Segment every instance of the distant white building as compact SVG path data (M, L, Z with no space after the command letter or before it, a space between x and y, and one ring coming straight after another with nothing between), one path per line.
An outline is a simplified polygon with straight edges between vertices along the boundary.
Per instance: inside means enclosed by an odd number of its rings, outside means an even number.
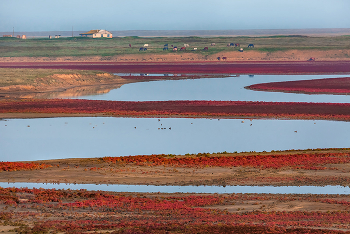
M88 32L82 34L78 34L82 37L100 38L104 37L107 38L112 38L112 33L108 31L101 29L103 30L91 30Z

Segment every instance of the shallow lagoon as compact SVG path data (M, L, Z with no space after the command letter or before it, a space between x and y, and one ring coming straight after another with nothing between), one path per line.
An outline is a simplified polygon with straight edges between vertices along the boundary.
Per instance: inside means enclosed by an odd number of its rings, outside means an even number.
M169 80L142 82L126 84L105 94L75 97L81 99L104 100L127 101L155 101L178 100L205 100L260 101L285 102L320 102L343 103L350 103L350 95L329 95L323 94L315 95L275 92L255 91L246 89L243 87L259 83L287 81L302 80L330 78L345 77L349 77L350 75L256 75L252 76L244 75L237 77L215 78L187 79L185 80Z
M98 190L118 192L130 192L153 193L208 193L253 193L276 194L350 194L350 187L336 186L282 186L278 187L270 186L199 186L165 186L143 185L107 185L103 184L99 185L95 184L48 184L26 183L7 183L1 182L0 186L5 188L10 187L44 188L45 189L71 189L75 190L84 189L97 191Z
M296 149L349 147L350 137L350 123L341 121L309 120L226 119L156 118L123 118L101 117L85 117L81 118L53 118L31 119L10 119L0 121L0 149L1 161L17 161L67 158L81 158L111 156L143 155L156 154L180 154L206 152L263 151Z
M160 119L152 118L99 118L61 118L39 119L18 119L0 120L0 149L1 161L15 161L66 158L77 158L147 154L180 154L206 152L263 151L296 149L349 147L350 122L299 120L270 120L256 119L251 121L246 119L202 119L164 118ZM277 76L269 75L257 75L223 78L156 81L127 84L106 94L80 97L86 99L137 101L154 100L226 100L259 101L327 102L335 102L350 103L350 96L342 95L315 95L254 91L245 89L243 87L258 83L292 80L315 79L337 77L346 77L350 75L334 75L311 76L281 75ZM19 183L13 184L1 183L0 186L7 187L15 186L20 187L64 188L129 192L195 192L218 193L292 193L337 194L350 194L349 188L337 186L316 187L312 186L292 187L271 187L229 186L225 187L209 186L143 186L121 185L55 185Z

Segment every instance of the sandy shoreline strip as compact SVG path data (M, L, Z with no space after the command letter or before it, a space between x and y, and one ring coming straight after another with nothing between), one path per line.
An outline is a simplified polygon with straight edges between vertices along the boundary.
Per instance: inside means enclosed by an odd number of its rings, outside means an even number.
M310 170L306 168L302 169L296 167L264 168L252 166L205 166L201 165L195 166L178 166L175 164L154 165L147 163L137 163L138 157L128 157L131 159L135 158L135 162L126 163L121 161L115 163L111 162L106 158L87 158L44 160L25 162L30 163L48 164L53 166L45 169L35 170L1 171L0 182L60 183L93 184L118 184L141 185L213 185L222 186L229 185L272 186L293 186L312 185L316 186L335 185L350 186L350 163L345 162L344 160L350 152L350 149L318 149L316 150L306 150L263 152L251 153L247 152L237 153L211 154L207 156L183 155L161 156L165 159L186 160L187 157L190 161L198 157L202 157L207 160L210 157L226 159L238 160L243 157L251 160L252 157L261 160L280 160L279 157L285 157L293 163L293 157L315 157L324 157L320 162L299 162L302 164L311 164ZM328 155L331 157L339 157L340 163L328 164L319 163L323 160L327 160Z

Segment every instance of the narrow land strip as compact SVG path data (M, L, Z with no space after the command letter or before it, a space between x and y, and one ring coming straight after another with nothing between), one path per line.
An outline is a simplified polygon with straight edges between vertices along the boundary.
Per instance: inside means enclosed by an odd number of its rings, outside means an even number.
M284 92L297 93L320 94L347 95L350 94L350 77L346 77L342 78L328 78L322 79L304 80L292 81L276 82L255 84L250 86L245 87L245 88L254 90L276 92Z
M26 99L18 100L6 99L0 101L0 112L2 118L13 116L13 113L22 113L24 118L28 112L31 117L34 113L38 113L38 118L43 114L50 114L53 118L56 114L59 116L73 114L75 117L77 114L103 116L117 116L122 117L126 116L139 117L180 117L203 118L209 117L226 118L279 118L302 119L321 119L350 121L350 104L344 103L318 103L284 102L256 102L234 101L146 101L142 102L120 101L113 101L66 99L53 99L49 100L33 99Z
M31 162L23 162L29 165L52 165L39 170L24 170L20 168L15 170L16 163L24 166L19 162L13 163L11 171L1 171L0 182L60 183L97 184L120 184L143 185L219 185L223 186L230 185L291 186L312 185L316 186L337 185L350 186L350 149L319 149L317 150L298 150L294 151L226 153L187 155L165 155L137 156L110 158L61 159L51 160L43 160Z
M138 82L138 80L128 80L105 72L97 71L74 70L56 69L35 69L13 68L0 68L0 99L9 98L57 98L64 97L85 95L108 92L112 89L118 88L127 83Z
M239 194L178 194L122 193L96 191L14 188L0 188L0 208L5 211L0 212L0 231L12 230L17 233L30 233L71 232L88 233L92 232L103 233L167 233L263 233L343 233L350 230L349 222L350 218L349 212L350 200L349 195L327 195Z
M350 61L341 61L318 61L314 62L306 61L257 61L235 62L225 62L201 61L179 62L111 62L107 61L75 62L68 61L56 62L0 62L0 68L9 68L54 69L94 70L103 71L111 73L159 73L163 74L167 73L188 74L274 74L341 74L350 72Z

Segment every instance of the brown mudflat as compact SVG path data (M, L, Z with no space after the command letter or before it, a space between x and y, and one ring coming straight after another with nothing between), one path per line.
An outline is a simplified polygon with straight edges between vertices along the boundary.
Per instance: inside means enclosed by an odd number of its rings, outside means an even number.
M0 182L64 183L93 184L113 184L156 185L258 185L289 186L312 185L318 186L333 185L337 185L350 186L350 163L330 164L322 165L323 169L298 169L294 167L270 168L262 169L261 167L243 166L239 166L235 167L229 166L220 167L216 166L189 166L183 167L176 165L152 166L142 165L135 163L111 163L106 161L101 158L85 158L81 159L64 159L36 161L40 163L50 164L54 167L40 170L1 172ZM348 149L326 149L314 151L312 150L276 152L246 153L220 154L211 155L217 157L238 157L250 155L256 155L260 156L269 155L290 155L324 153L350 153ZM187 156L176 156L179 157L189 157Z

